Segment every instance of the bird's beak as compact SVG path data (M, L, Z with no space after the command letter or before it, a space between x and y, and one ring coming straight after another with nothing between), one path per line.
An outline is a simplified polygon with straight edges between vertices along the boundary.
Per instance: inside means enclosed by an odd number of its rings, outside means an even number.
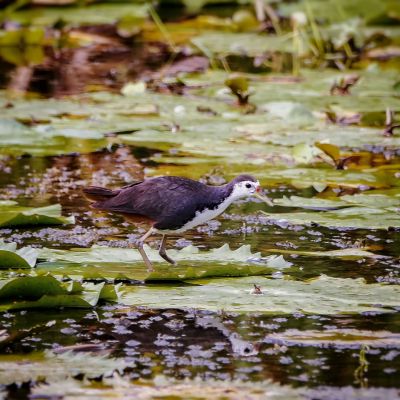
M254 196L261 200L271 207L274 206L273 202L266 196L261 194L262 189L261 186L257 186L256 193L255 191Z

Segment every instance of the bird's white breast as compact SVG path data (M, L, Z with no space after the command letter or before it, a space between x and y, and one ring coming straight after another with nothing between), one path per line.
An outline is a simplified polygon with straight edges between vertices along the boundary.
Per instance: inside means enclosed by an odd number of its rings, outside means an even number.
M194 218L186 223L180 228L169 232L173 233L181 233L187 230L191 229L208 221L213 219L222 213L235 199L233 196L229 196L221 203L220 203L218 207L214 209L205 209L201 211L197 211ZM166 229L159 232L168 233Z

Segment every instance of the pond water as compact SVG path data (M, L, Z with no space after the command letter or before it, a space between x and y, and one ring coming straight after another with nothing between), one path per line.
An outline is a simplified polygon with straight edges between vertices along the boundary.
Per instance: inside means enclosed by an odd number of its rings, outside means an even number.
M261 2L242 4L184 0L181 8L162 1L156 9L148 3L100 2L65 6L26 6L8 1L0 26L0 136L0 399L101 399L105 398L258 400L265 399L400 399L400 156L399 5L392 1L277 1L267 6ZM175 268L156 259L161 237L151 237L148 250L157 270L149 275L133 245L146 230L132 225L119 216L92 210L81 189L89 185L114 188L157 175L180 175L218 186L243 173L255 175L274 204L273 208L254 198L237 201L222 216L180 236L168 235L167 251L180 262Z
M349 315L323 315L298 312L286 314L249 312L241 313L186 310L172 308L154 309L101 305L93 310L29 311L9 311L1 314L1 326L10 338L2 342L0 359L7 364L8 371L0 371L0 377L25 375L20 371L21 363L38 362L48 350L56 354L87 354L104 355L123 360L126 366L124 376L134 381L153 379L161 374L173 379L193 378L261 382L271 380L279 384L314 389L303 396L337 398L341 387L380 388L379 396L392 396L391 388L397 387L400 364L400 329L398 313L367 312ZM76 224L71 226L1 228L1 236L20 245L44 246L61 248L84 247L99 244L126 247L140 232L120 218L109 214L94 215L80 192L81 187L94 179L108 186L118 186L142 177L147 168L169 168L151 161L154 150L124 146L85 156L74 155L43 158L12 158L6 161L1 178L0 196L30 206L61 202L65 214L76 216ZM271 275L271 279L293 279L303 281L323 274L340 278L363 278L368 282L398 283L399 234L395 231L333 229L266 222L260 218L259 210L265 208L260 202L242 201L229 209L221 218L184 235L169 238L168 247L177 248L192 244L205 249L215 248L229 240L232 249L246 243L265 254L270 249L324 251L338 249L363 241L364 245L373 245L376 253L386 257L352 260L291 254L285 256L293 265L289 268ZM307 190L301 190L285 185L264 186L271 198L279 198L285 195L307 195ZM23 398L29 391L29 387L11 385L6 388L9 398ZM156 237L150 244L155 247L159 241Z

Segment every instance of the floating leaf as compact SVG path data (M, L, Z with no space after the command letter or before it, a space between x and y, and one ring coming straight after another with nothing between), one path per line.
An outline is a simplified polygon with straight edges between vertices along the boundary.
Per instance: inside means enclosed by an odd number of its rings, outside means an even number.
M315 223L323 226L336 227L383 229L391 227L400 227L400 213L397 211L400 206L400 195L395 191L393 195L372 193L349 195L331 199L309 198L304 198L296 196L286 197L275 200L274 203L282 206L303 208L313 210L330 210L328 211L315 213L309 212L303 212L268 214L263 211L271 220L284 220L296 224L306 224Z
M272 221L285 221L293 224L304 225L317 224L322 226L333 227L345 227L351 229L387 229L391 227L400 227L400 214L395 211L389 211L382 209L377 209L365 207L349 207L338 210L322 212L304 212L282 213L275 213L273 214L262 211Z
M346 259L379 258L385 258L385 256L378 255L366 250L358 248L344 248L344 249L321 251L305 251L294 249L289 250L285 249L267 249L267 251L272 253L293 254L308 256L321 257L330 257Z
M49 206L33 208L34 207L28 207L18 206L17 203L4 202L0 202L0 227L7 227L31 225L48 225L67 224L74 223L74 217L65 217L61 216L61 204L54 204Z
M17 246L16 243L6 243L0 240L0 268L30 268L35 266L38 253L37 249L35 249L28 247L24 247L17 250Z
M285 36L280 37L272 35L266 35L254 33L246 33L214 32L212 33L204 33L192 39L192 43L201 50L210 54L220 56L237 55L254 57L262 55L266 52L273 52L275 51L291 53L293 50L293 46L292 41Z
M222 247L205 252L191 245L180 250L168 250L168 255L179 263L176 267L168 264L159 256L157 251L145 245L145 250L149 257L155 264L155 272L148 273L145 267L140 253L135 249L114 248L95 246L89 249L58 250L54 249L40 249L40 258L49 261L38 265L38 271L45 271L68 276L82 276L86 278L105 278L109 279L122 278L151 281L156 280L166 280L181 281L193 279L199 279L214 276L238 276L261 275L269 273L275 269L285 268L291 265L280 256L272 256L261 258L260 253L251 253L250 246L246 245L232 251L226 243Z
M356 206L354 205L375 208L389 209L393 207L400 207L400 195L370 194L365 194L345 195L340 197L329 199L312 197L314 198L307 198L296 196L285 197L274 200L274 204L287 207L295 207L318 210L333 210L341 208Z
M0 281L0 299L32 299L36 300L45 295L52 295L67 294L68 292L57 279L51 276L42 276L38 277L19 277Z
M143 22L147 15L147 9L146 5L136 4L117 4L107 3L105 4L88 4L83 7L79 5L66 7L54 6L41 7L39 6L13 12L8 18L13 21L34 26L50 26L55 24L61 20L68 24L98 25L101 24L112 24L116 22L121 18L125 18L129 17L136 18L137 22Z
M306 330L290 329L283 332L277 333L269 333L264 340L267 343L276 343L280 345L291 346L314 346L318 347L325 346L331 346L337 348L351 348L364 346L389 348L387 347L398 347L400 344L400 339L399 335L388 331L379 331L348 329L326 329L322 331Z
M250 277L230 279L216 279L204 281L199 281L200 285L182 286L159 286L150 287L146 286L125 288L125 292L120 301L127 305L143 306L158 308L197 308L211 310L222 310L240 312L287 313L300 312L330 315L342 313L356 313L368 311L394 312L394 308L400 306L400 287L377 284L366 284L363 279L353 279L333 278L323 275L318 278L308 282L303 282L279 279L268 279L264 277ZM254 296L250 294L254 283L261 287L263 295Z
M74 285L63 284L51 275L44 276L29 276L0 280L0 311L15 309L42 308L58 308L62 307L85 308L89 308L97 305L98 301L102 299L109 301L115 301L118 297L117 288L105 288L105 283L95 284L87 283L80 285L72 284Z

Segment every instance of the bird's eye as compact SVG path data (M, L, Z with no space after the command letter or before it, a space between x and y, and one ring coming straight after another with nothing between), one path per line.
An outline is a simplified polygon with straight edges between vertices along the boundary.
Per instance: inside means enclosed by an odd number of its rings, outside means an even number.
M251 188L251 184L248 183L244 186L249 189Z

